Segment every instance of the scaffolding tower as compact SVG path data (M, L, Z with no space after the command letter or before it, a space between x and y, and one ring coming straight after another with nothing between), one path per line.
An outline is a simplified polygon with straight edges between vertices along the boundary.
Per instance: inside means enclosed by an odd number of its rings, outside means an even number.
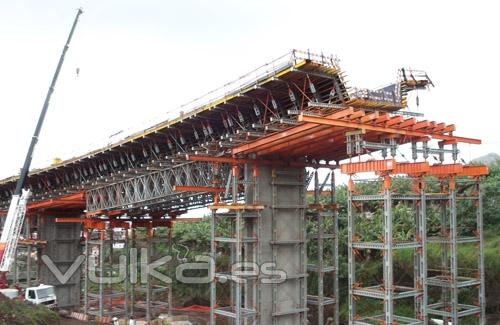
M85 234L85 254L84 303L84 314L91 315L101 318L106 317L119 317L123 316L128 318L129 314L128 291L129 293L129 272L128 268L129 262L128 254L123 254L117 260L114 245L119 244L123 245L124 251L128 253L128 233L126 230L119 233L115 231L117 229L104 226L104 227L86 229Z
M171 281L168 283L161 282L153 277L150 272L143 274L144 268L141 268L141 272L136 275L140 275L140 279L136 278L132 281L130 293L131 311L131 315L135 317L140 312L144 313L148 323L161 313L165 313L171 314L172 300ZM159 254L167 252L161 250L166 247L171 253L171 227L163 227L163 231L158 227L153 228L153 223L147 223L145 224L132 224L131 233L131 247L134 253L130 256L136 259L138 253L141 259L140 261L141 265L150 265L156 261L161 261L162 256ZM143 228L145 233L145 238L138 239L137 234L137 228ZM157 269L157 272L166 275L166 270ZM130 263L137 269L137 259ZM166 266L163 263L157 266Z
M351 177L348 192L348 233L349 293L349 320L351 324L425 324L423 319L425 303L420 302L424 297L423 288L425 281L425 210L421 209L423 200L421 191L408 194L399 192L394 188L391 176L385 175L382 180L371 181L382 188L380 193L370 193L365 190L374 188L363 183L356 185ZM356 268L356 257L362 258L375 255L368 252L377 251L376 255L383 257L381 262L383 273L380 283L365 283L368 279L357 279ZM395 280L393 259L398 250L411 250L415 258L413 281L400 284ZM412 229L408 229L409 237L402 239L395 237L394 224L398 216L395 210L396 205L401 205L409 212L413 219ZM356 307L356 302L360 297L380 300L383 304L383 313L374 315L360 314ZM414 315L398 315L395 310L395 305L399 299L415 299ZM381 233L373 234L365 234L365 240L361 240L360 233L364 230L359 228L363 220L369 220L370 224L365 226L380 229Z
M232 202L228 204L220 203L217 195L214 205L209 207L212 211L211 226L211 255L214 265L214 278L210 286L211 309L210 318L210 324L215 325L217 317L228 319L230 323L239 325L243 322L251 324L257 323L259 293L258 288L258 274L244 271L243 263L258 263L260 259L259 236L262 223L260 211L264 208L256 203L258 194L255 184L256 169L246 179L239 166L233 166L230 177ZM220 287L229 288L231 299L227 302L219 302L217 292ZM249 195L243 203L237 201L240 187L244 188ZM229 255L229 263L219 256L219 254Z
M46 242L37 238L38 230L38 226L39 218L35 216L27 216L23 230L23 238L19 239L19 240L14 257L13 269L11 273L13 278L12 283L19 287L24 289L28 287L34 286L39 284L39 278L42 249Z
M430 166L427 162L419 163L398 163L393 159L387 160L350 163L341 166L343 172L351 176L348 187L348 228L349 324L427 324L431 317L441 317L445 324L457 324L462 317L475 316L480 324L485 324L485 307L481 188L480 178L489 172L486 166L466 166L459 164L442 164ZM380 284L364 285L357 277L356 258L363 258L366 250L381 250L383 278ZM397 251L412 248L414 257L413 285L395 282L394 259ZM373 315L359 315L355 303L362 297L383 300L383 314ZM367 240L368 234L364 234L364 240L360 241L361 220L376 220L380 213L381 233L376 240ZM477 253L477 267L460 265L458 246L467 244L475 245ZM397 300L413 297L414 315L398 315ZM394 230L398 220L414 228L411 238L395 238ZM440 251L440 262L438 266L430 266L429 245L435 245ZM365 172L375 172L380 178L371 181L359 180L354 181L353 176ZM366 186L367 182L376 182L381 190L378 194L373 192L373 186ZM472 288L477 290L477 299L472 299L470 291L464 291ZM405 219L405 215L414 218L413 223ZM375 222L364 227L371 229Z
M324 325L327 319L332 320L335 324L339 324L338 275L338 217L336 199L335 176L333 170L327 174L324 181L320 183L318 169L311 174L314 179L313 203L309 205L306 213L308 232L308 262L307 269L311 280L315 284L309 283L307 301L309 306L314 306L316 313L310 307L309 316L315 316L317 320L317 325ZM332 317L325 318L325 308L331 308L331 313ZM329 182L329 191L323 191L324 187ZM330 283L329 288L325 287L325 283ZM320 198L324 198L325 202L321 201Z
M429 317L439 317L446 323L457 324L466 317L472 318L476 316L479 324L486 324L485 313L485 297L482 204L480 177L456 177L461 174L462 167L458 164L456 170L450 170L450 174L441 176L437 181L433 189L436 192L427 194L427 198L436 208L438 225L436 229L429 229L428 241L440 253L439 265L429 265L429 277L427 281L431 300L428 306ZM460 260L459 247L468 248L477 255L477 266L466 265Z

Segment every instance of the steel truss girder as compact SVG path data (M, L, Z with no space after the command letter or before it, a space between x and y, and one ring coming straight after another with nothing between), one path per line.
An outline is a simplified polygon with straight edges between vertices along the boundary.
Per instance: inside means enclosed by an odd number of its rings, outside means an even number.
M176 165L167 169L160 170L130 178L122 181L116 182L86 191L86 208L89 213L102 210L129 209L154 205L160 205L175 210L182 208L189 208L192 206L203 205L211 201L211 193L201 193L181 192L175 191L175 186L179 185L203 187L212 187L214 179L214 169L211 163L203 162L189 162ZM229 170L227 165L221 165L220 174L221 179L227 177Z

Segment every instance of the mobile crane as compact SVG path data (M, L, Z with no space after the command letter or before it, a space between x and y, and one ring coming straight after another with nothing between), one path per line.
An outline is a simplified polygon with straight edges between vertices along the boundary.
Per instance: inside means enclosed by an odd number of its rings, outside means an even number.
M51 96L54 91L57 80L64 61L65 56L80 16L84 11L80 8L78 10L69 35L64 47L54 74L41 111L22 169L14 191L0 239L0 289L4 289L8 287L7 278L7 274L13 261L23 223L26 215L27 205L30 195L30 191L23 189L30 167L35 147L38 141L40 133L49 105Z

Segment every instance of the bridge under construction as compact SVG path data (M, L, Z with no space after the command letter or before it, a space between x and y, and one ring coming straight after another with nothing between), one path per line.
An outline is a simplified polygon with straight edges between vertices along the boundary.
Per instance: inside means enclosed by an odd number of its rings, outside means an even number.
M489 173L487 167L459 163L458 144L481 144L480 140L456 135L456 125L422 119L422 114L409 111L407 101L410 93L433 86L432 81L424 71L400 69L393 83L380 89L362 89L349 86L336 58L295 50L186 105L178 117L160 123L105 147L30 173L25 186L33 191L16 259L26 259L21 270L16 263L12 281L28 286L36 282L55 285L60 307L77 309L90 318L143 316L148 321L172 309L172 294L176 287L168 284L161 286L148 275L140 286L131 284L129 268L125 271L125 285L118 290L108 283L92 283L91 274L111 275L118 270L113 254L117 242L127 250L148 247L147 262L155 261L154 247L158 243L170 243L170 229L189 210L208 207L211 212L211 251L210 314L211 324L306 324L311 314L316 324L339 323L339 253L339 234L335 169L348 176L348 316L350 324L427 324L431 317L455 324L467 317L486 325L482 223L481 178ZM356 268L366 250L378 250L383 272L373 283L365 283ZM272 263L287 275L280 281L274 281L275 275L255 274L219 265L218 257L226 253L231 265ZM414 279L401 285L395 278L393 263L394 253L406 250L413 256ZM383 210L379 234L370 241L360 241L360 222L369 218L373 205ZM60 270L67 271L83 250L86 257L78 272L63 284L39 257L47 255ZM395 206L404 206L412 215L408 238L396 238L394 224L400 217ZM460 245L477 245L478 263L473 269L463 267L457 257ZM0 181L0 210L7 211L18 176ZM380 301L380 313L368 314L355 306L363 299ZM464 223L463 203L475 206L474 223ZM404 300L413 302L413 315L399 315L397 305ZM432 266L427 257L429 244L440 251L440 262ZM428 210L439 213L439 226L427 227ZM411 148L412 163L400 154L399 147L406 144ZM218 301L219 290L230 290L230 301ZM377 185L379 192L366 192L367 181ZM474 299L464 298L463 290L473 291ZM377 176L368 180L362 178L366 173ZM409 186L397 186L402 179L408 182ZM135 263L128 254L126 265ZM308 278L318 282L308 286ZM318 249L308 250L311 243Z

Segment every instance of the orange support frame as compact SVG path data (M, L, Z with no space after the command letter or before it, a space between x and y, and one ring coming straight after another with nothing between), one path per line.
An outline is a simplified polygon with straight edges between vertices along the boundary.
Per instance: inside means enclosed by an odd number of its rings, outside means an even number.
M485 176L489 174L489 169L487 166L481 165L473 165L471 166L464 166L463 171L458 175L461 176L476 177Z
M398 163L393 159L389 159L387 160L375 160L363 162L346 163L341 165L341 172L350 175L358 173L373 172L381 175L396 174L419 175L426 175L438 177L454 176L463 177L478 177L488 175L489 171L487 166L479 165L466 166L461 164L443 164L430 166L427 162L407 163Z
M439 165L435 165L431 166L431 168L428 174L432 176L440 177L441 176L457 175L463 171L463 165L461 164L443 164Z
M396 160L392 159L386 160L374 160L363 162L357 162L351 163L341 164L340 168L342 173L347 174L353 174L367 172L384 172L393 170L397 166Z
M356 129L361 129L378 132L397 134L415 137L421 137L430 136L435 139L444 140L455 140L462 143L481 144L481 140L450 135L446 135L442 133L421 131L416 130L411 126L405 128L401 128L388 126L378 126L354 121L335 119L324 117L316 117L300 114L298 118L298 122L306 122L315 124L342 127Z
M120 228L129 229L130 223L126 221L113 219L109 220L99 220L88 218L56 218L55 221L57 223L82 223L85 229L96 229L103 230L107 229L107 225L109 225L109 228Z
M381 175L394 174L422 174L427 172L431 169L427 162L410 163L397 163L395 159L388 159L386 160L374 160L363 162L347 163L341 165L341 172L345 174L353 174L367 172L374 172Z
M73 194L52 199L45 200L37 202L33 202L28 204L28 210L44 209L57 208L85 208L85 192L78 192L80 193Z

